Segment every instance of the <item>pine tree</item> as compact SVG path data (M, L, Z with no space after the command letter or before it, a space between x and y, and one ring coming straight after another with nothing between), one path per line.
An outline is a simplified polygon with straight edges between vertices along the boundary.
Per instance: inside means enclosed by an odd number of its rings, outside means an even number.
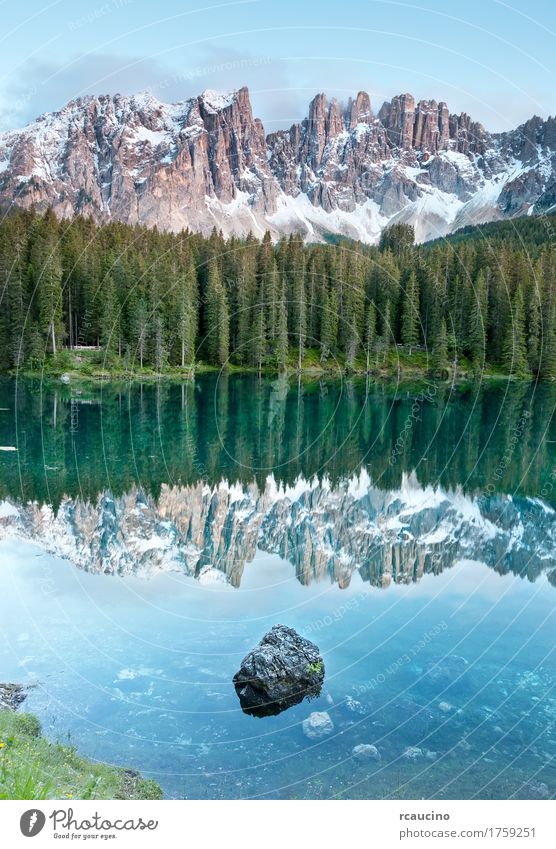
M484 367L486 352L486 336L487 318L488 298L485 274L481 268L475 280L474 291L474 297L472 303L469 324L469 352L475 372L480 372Z
M306 336L306 298L304 280L299 288L298 317L297 337L298 345L298 369L301 370L305 350Z
M448 366L448 343L446 321L442 318L438 329L433 347L431 361L431 368L434 374L441 374L447 370Z
M537 277L534 273L534 283L531 288L529 300L528 328L527 339L527 358L530 371L535 375L539 374L542 322L540 293L536 283Z
M376 311L374 303L372 301L368 303L365 325L365 340L366 362L366 368L367 374L370 370L371 355L376 342Z
M166 337L163 319L159 311L154 319L154 364L157 372L160 373L164 370L167 365L168 359L168 353L166 343Z
M282 277L282 284L277 313L276 351L276 357L280 372L286 369L288 361L288 349L289 347L288 336L287 310L285 281Z
M6 257L10 263L6 282L2 289L3 293L0 297L0 310L2 305L2 300L7 301L7 306L5 351L8 357L9 364L18 368L22 366L28 353L28 338L32 320L28 313L28 297L26 276L24 272L20 245L16 245L13 259Z
M265 314L264 305L258 301L254 309L254 325L252 331L253 334L251 342L252 354L252 361L257 368L260 376L266 356L266 341Z
M103 286L99 295L100 304L99 311L101 316L100 323L100 338L101 344L106 353L120 352L120 311L116 296L114 281L110 272L105 278Z
M267 230L259 250L258 261L258 298L264 309L264 319L266 336L271 342L276 338L278 319L278 308L280 293L279 278L277 265L273 250L272 240L269 232Z
M190 366L194 363L195 357L198 316L197 293L197 282L195 268L191 257L188 257L184 271L179 274L177 279L175 296L176 304L176 335L179 348L179 355L181 367Z
M322 312L320 335L321 353L321 360L326 360L336 351L338 331L338 303L336 289L332 288L330 292L326 292Z
M254 322L254 308L256 296L255 241L251 234L247 239L241 253L238 272L236 301L237 305L237 331L236 348L240 362L247 363L252 359L252 338Z
M413 247L415 240L415 232L413 226L401 223L392 225L386 228L382 233L379 246L381 251L391 251L399 256L409 252Z
M516 377L524 377L529 374L525 333L523 291L520 284L517 288L512 300L511 315L511 321L506 328L502 354L502 362L506 371Z
M135 350L135 354L139 360L140 367L143 368L146 354L150 320L145 300L141 295L135 298L131 310L131 337Z
M403 307L401 331L401 340L403 345L409 348L409 354L411 355L413 347L417 345L420 339L419 332L420 323L419 316L419 292L415 272L412 270L406 283L403 301Z
M209 263L207 279L205 302L205 324L207 331L207 347L209 362L214 364L223 365L227 362L229 354L229 312L227 296L216 260L212 259Z
M544 249L539 260L540 271L539 278L539 285L542 296L542 303L541 342L539 354L539 376L546 379L554 379L556 375L556 280L555 255L551 249Z
M57 223L53 213L49 212L43 218L38 220L34 230L30 255L33 279L32 283L38 294L39 316L39 325L46 347L50 346L52 352L55 356L64 334L64 326L62 318L62 281L63 277L57 230Z

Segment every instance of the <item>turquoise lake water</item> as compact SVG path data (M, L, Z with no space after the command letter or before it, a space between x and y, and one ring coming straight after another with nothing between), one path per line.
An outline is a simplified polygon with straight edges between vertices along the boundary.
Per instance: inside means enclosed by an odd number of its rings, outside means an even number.
M104 386L90 390L3 381L0 386L0 445L19 449L0 453L0 679L35 684L25 704L40 717L46 736L75 744L85 756L137 768L158 780L169 798L553 798L556 794L556 523L553 501L556 390L550 386L440 387L367 383L363 381L303 383L210 376L189 385ZM242 712L231 680L243 656L278 621L293 627L319 645L327 668L322 694L276 715L258 719ZM334 731L318 741L306 738L301 723L313 711L327 711ZM360 742L376 745L380 760L358 761L351 752Z

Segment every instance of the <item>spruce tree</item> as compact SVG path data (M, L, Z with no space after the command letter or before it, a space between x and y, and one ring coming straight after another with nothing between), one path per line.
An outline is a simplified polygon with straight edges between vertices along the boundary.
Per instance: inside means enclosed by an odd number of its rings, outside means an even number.
M511 320L506 328L502 354L502 363L505 370L510 374L516 377L526 377L529 373L525 332L523 291L521 285L517 288L512 300L511 311Z
M333 287L330 292L326 292L322 312L320 335L321 355L321 360L327 360L336 350L338 331L338 304L336 291Z
M285 281L283 277L277 312L277 328L275 344L276 344L276 358L280 371L284 371L287 367L289 342L288 341L288 333L286 293Z
M475 280L473 301L472 301L469 324L469 352L475 372L480 372L484 368L486 353L486 336L487 318L488 298L484 271L481 268Z
M419 332L420 323L419 316L419 292L415 272L412 270L406 283L403 299L403 306L401 332L401 341L404 346L408 347L410 356L412 352L412 348L418 344L420 339Z
M147 345L150 322L150 319L145 300L143 296L139 295L134 298L133 304L131 310L131 336L134 348L135 355L139 360L140 367L143 368L147 349Z
M209 263L207 278L205 306L205 323L207 334L207 349L209 360L212 364L224 365L227 361L229 354L229 312L227 296L216 260L212 259Z
M176 284L175 300L176 304L176 334L179 350L179 360L182 368L193 365L195 359L196 341L198 317L197 290L197 282L194 262L189 256L186 261L185 268L178 276Z
M376 311L374 303L372 301L368 303L365 325L365 341L366 363L366 368L367 374L370 370L371 355L376 343Z
M438 327L433 347L431 359L431 368L434 374L441 374L447 370L448 366L448 342L446 322L444 318L442 318Z
M112 353L119 352L120 348L120 310L116 295L114 281L110 273L105 277L103 285L98 298L100 302L99 312L101 316L100 323L100 341L105 353Z
M53 213L49 212L41 219L37 220L32 235L32 243L30 255L33 278L32 282L38 296L39 314L39 325L47 350L49 346L55 356L64 335L62 288L62 280L63 276L58 238L57 223Z

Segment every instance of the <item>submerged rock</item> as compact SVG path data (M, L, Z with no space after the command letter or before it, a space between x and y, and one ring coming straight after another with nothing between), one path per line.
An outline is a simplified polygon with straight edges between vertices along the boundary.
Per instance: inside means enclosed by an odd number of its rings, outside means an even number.
M327 712L313 712L302 722L303 732L308 739L320 739L332 733L334 729L334 725L330 716Z
M13 710L17 710L27 697L27 688L22 685L11 683L0 683L0 708L5 708Z
M357 700L352 698L351 696L347 696L345 703L345 707L347 711L360 715L364 715L367 713L367 709L365 707L361 702Z
M427 666L425 674L425 680L440 686L446 687L454 683L455 681L460 682L467 670L469 665L467 659L457 655L445 655L447 656L433 657Z
M404 751L403 756L404 758L410 761L415 761L421 759L423 756L423 752L421 748L417 747L409 747Z
M274 715L300 702L305 698L314 698L320 694L325 672L324 663L317 646L301 636L293 629L283 625L275 625L262 639L260 643L247 654L233 680L242 708L246 713L258 716Z
M548 799L550 796L550 792L548 787L546 783L542 782L528 781L524 788L528 796L530 796L535 799Z
M380 761L381 757L380 753L376 746L372 744L359 744L354 747L352 751L352 756L359 761L367 761L371 760L376 761Z

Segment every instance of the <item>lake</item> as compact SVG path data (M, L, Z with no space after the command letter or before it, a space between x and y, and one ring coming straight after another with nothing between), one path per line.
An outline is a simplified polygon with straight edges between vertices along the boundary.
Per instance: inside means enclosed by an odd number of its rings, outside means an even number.
M502 383L466 385L268 378L225 374L200 376L195 382L78 386L4 379L0 381L0 446L18 450L0 451L0 680L34 684L25 706L38 715L49 738L74 743L83 755L136 768L159 781L169 798L554 798L556 789L556 388L550 384ZM276 622L292 626L320 647L327 671L321 696L264 719L243 713L231 680L243 657ZM327 711L334 729L322 739L307 739L301 723L313 711ZM353 748L371 743L379 752L371 758L354 757Z

